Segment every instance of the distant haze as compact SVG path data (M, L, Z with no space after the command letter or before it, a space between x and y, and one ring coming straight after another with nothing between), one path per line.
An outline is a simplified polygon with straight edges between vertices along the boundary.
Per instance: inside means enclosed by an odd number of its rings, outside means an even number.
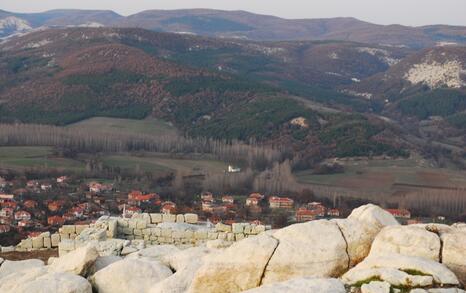
M434 24L466 25L466 0L0 0L0 9L16 12L40 12L55 9L89 9L112 10L123 15L130 15L144 10L159 9L206 8L229 10L244 10L256 13L273 15L285 18L318 18L341 17L352 17L378 24L399 24L416 26Z

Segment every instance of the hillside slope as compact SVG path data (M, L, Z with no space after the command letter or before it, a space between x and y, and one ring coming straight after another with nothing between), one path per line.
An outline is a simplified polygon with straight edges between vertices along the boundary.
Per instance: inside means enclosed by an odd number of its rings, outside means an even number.
M352 98L324 88L337 84L345 84L351 76L365 77L387 69L389 65L384 54L378 57L361 50L361 44L336 42L298 43L261 43L220 40L145 31L140 29L75 28L63 30L47 30L12 39L0 46L0 78L1 121L6 122L18 121L61 125L95 116L105 116L131 118L142 118L150 115L170 121L189 135L228 139L255 140L287 146L305 154L318 153L317 157L336 155L345 156L388 153L393 154L405 154L395 149L400 143L393 131L381 120L348 113L329 113L313 101L313 107L301 100L319 99L342 110L355 108L368 109L370 104L362 98ZM283 83L312 85L304 90L321 88L298 100L290 94L290 86ZM393 50L393 57L405 55L407 51ZM327 70L337 71L323 79ZM339 58L347 53L354 58ZM336 57L329 48L338 52ZM333 75L344 77L340 80Z

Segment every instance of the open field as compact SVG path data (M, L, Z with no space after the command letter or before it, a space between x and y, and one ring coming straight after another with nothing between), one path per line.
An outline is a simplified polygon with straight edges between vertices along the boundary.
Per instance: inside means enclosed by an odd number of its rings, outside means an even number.
M66 126L70 128L85 129L103 132L133 134L141 134L158 136L165 135L176 134L177 132L176 128L167 122L153 118L149 118L142 120L99 117L96 117L88 119Z
M74 171L84 170L84 163L70 159L57 157L53 156L51 147L0 147L0 167L6 168L17 169L31 168L36 167L49 168L64 169Z
M171 158L163 154L147 153L140 156L137 156L129 154L124 154L104 156L103 161L106 166L115 167L119 167L124 169L128 169L146 171L150 171L158 173L166 173L178 171L184 173L198 172L200 171L204 173L220 173L227 169L227 164L223 162L209 159L195 159L197 160L187 159Z
M426 165L422 160L412 159L404 160L373 160L353 161L345 163L345 172L340 174L322 175L318 175L312 174L312 170L301 171L295 174L299 182L307 184L346 188L353 190L359 190L379 192L390 192L414 188L428 188L437 189L460 188L466 188L466 172L454 170L434 168Z

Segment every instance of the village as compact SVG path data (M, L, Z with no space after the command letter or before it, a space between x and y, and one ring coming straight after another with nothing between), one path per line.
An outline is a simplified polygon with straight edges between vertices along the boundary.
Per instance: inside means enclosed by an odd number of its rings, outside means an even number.
M57 231L62 225L71 225L90 224L105 215L120 216L131 219L135 214L156 212L161 214L195 213L204 221L216 224L220 222L229 225L234 223L245 222L258 225L268 225L274 228L280 228L294 223L310 221L325 218L337 218L346 216L338 207L330 206L316 201L300 203L289 197L272 195L266 195L254 192L248 195L216 195L207 191L193 197L190 205L179 203L169 197L165 198L154 192L146 192L139 190L122 191L117 189L114 183L95 180L85 181L75 177L62 176L55 178L35 180L14 179L10 180L0 177L0 240L2 245L13 245L22 239L35 236L47 231ZM417 218L411 218L411 212L405 209L386 209L400 221L409 224L423 222Z

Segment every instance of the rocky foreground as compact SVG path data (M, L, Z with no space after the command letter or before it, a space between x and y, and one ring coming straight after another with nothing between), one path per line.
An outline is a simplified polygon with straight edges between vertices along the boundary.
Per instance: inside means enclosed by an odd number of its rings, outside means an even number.
M462 292L466 281L466 224L443 225L435 224L402 226L388 213L375 205L365 205L353 211L347 219L321 220L294 225L278 230L267 231L257 236L245 239L232 244L220 239L207 242L201 246L184 249L170 245L156 245L135 251L123 257L119 255L99 255L98 249L91 243L59 257L50 259L46 265L40 260L9 261L0 259L0 292L89 293L123 293L232 292L260 293L265 292L319 292L328 293L351 292L374 293L404 292L421 293L447 293Z

